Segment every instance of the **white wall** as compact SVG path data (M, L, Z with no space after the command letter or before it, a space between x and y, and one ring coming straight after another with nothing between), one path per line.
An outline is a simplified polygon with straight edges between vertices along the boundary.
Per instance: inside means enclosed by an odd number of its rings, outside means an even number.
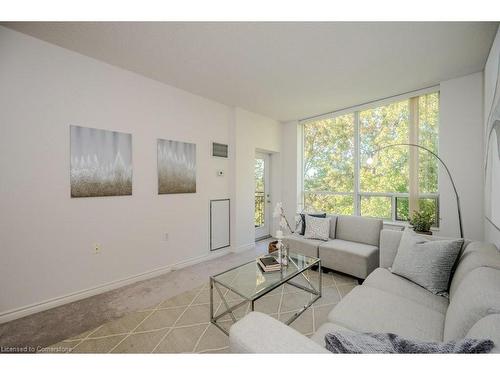
M482 137L482 72L440 83L441 97L439 151L440 155L448 165L455 180L461 198L464 230L466 238L483 240L483 204L482 161L483 150ZM300 151L301 143L300 132L297 132L297 122L283 123L283 200L288 217L295 211L300 200ZM459 236L458 223L455 199L447 176L442 168L440 168L439 182L441 213L442 218L438 235L443 236ZM290 187L295 182L297 188Z
M302 134L298 121L291 121L283 124L282 129L282 139L283 143L282 154L283 179L282 186L282 201L286 216L293 230L294 228L295 216L297 212L298 206L301 201L301 192L302 166L301 162L302 152Z
M231 160L231 172L234 176L234 184L231 189L233 202L232 209L231 232L234 251L241 251L253 247L255 240L255 235L253 231L248 231L249 227L254 227L254 212L255 202L254 198L255 186L254 170L255 166L255 154L257 150L271 154L271 169L270 173L271 191L271 208L281 199L281 128L280 122L247 111L237 107L234 114L235 118L231 136L231 142L238 153ZM271 234L276 231L276 223L274 219L271 229Z
M487 119L493 100L494 92L497 80L498 72L500 64L500 29L499 29L493 44L487 61L485 66L484 75L484 119L485 153L486 151ZM486 220L484 221L485 239L486 241L494 243L500 248L500 232L489 222ZM500 195L500 192L496 193Z
M1 250L0 275L0 322L109 289L130 281L133 276L149 277L173 267L192 263L227 251L209 252L209 199L232 197L238 212L232 218L238 225L238 240L250 242L253 237L252 207L253 189L247 198L247 187L253 186L253 166L249 168L255 146L279 152L279 125L274 121L220 104L10 30L0 27L0 227ZM133 196L71 199L69 180L69 124L133 133ZM197 143L197 194L157 195L156 146L157 137ZM211 140L230 143L231 157L238 162L237 175L230 173L230 160L210 157ZM93 243L101 243L101 254L93 255ZM226 171L225 177L216 177L218 168ZM242 151L240 156L233 142L237 142ZM164 241L164 235L168 232L170 240ZM234 199L241 199L241 204L235 204ZM269 124L272 130L264 129Z
M460 197L462 209L462 218L465 237L474 240L483 240L484 236L483 215L484 217L483 202L484 198L483 169L483 72L473 74L440 83L440 118L439 155L447 164L454 179ZM441 224L439 234L443 236L459 236L455 197L444 168L440 168L439 180Z

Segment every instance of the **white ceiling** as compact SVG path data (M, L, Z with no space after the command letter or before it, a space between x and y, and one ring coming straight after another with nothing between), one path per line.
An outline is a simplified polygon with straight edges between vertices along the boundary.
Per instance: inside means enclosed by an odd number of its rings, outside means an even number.
M93 22L83 23L73 22L43 23L3 23L6 26L44 40L225 104L237 106L280 120L299 119L436 84L441 81L483 70L498 23L344 23L338 22L316 23L195 23Z

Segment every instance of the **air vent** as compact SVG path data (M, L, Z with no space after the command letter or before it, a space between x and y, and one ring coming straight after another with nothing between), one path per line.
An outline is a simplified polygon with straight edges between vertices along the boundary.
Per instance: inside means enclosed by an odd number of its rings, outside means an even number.
M217 143L213 142L212 145L212 156L216 157L227 158L228 158L228 145L226 144Z

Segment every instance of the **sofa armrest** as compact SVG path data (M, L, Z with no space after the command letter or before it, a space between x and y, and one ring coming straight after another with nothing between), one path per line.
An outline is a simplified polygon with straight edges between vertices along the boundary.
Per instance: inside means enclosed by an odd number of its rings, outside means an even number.
M392 267L399 245L403 232L395 230L383 229L380 234L380 256L380 267L385 268Z
M331 353L323 347L290 327L275 319L269 316L259 312L251 312L239 321L232 325L229 336L230 348L231 352L236 353Z

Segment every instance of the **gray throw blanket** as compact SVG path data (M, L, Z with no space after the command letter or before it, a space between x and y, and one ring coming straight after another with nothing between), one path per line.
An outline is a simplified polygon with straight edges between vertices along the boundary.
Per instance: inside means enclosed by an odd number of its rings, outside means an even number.
M366 333L344 332L336 331L338 332L328 333L325 337L326 349L334 353L435 353L489 353L494 346L493 340L485 339L475 339L467 338L446 342L424 342L412 339L408 339L391 333Z

